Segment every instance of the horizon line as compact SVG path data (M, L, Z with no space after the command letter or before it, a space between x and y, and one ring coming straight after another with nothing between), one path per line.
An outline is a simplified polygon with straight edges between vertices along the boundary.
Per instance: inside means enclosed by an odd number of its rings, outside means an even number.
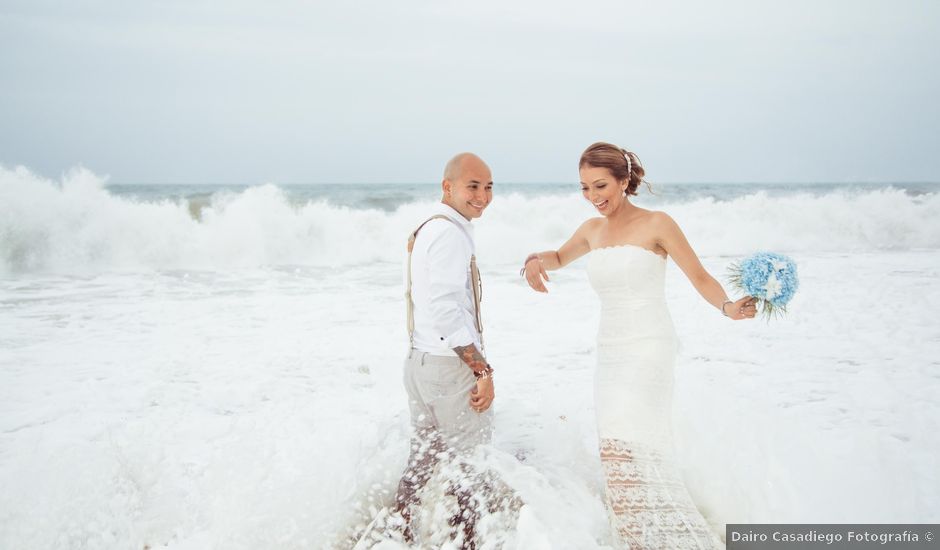
M269 181L255 182L168 182L112 182L108 181L103 186L122 185L151 185L155 186L164 185L173 185L192 186L197 185L220 186L256 186L269 184L291 186L316 185L440 185L440 182L398 181L385 181L331 182L327 181L313 182L300 182L296 181L284 182ZM940 185L940 180L869 181L860 181L671 181L649 182L653 185ZM495 185L577 185L576 181L496 181Z

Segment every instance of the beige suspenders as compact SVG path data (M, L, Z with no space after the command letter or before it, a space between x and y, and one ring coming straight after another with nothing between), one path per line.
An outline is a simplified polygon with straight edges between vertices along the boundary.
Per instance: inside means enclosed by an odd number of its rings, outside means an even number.
M414 306L412 296L412 253L417 234L425 224L435 219L444 219L456 225L469 239L469 235L456 221L445 215L439 214L427 219L410 234L407 247L408 255L406 298L408 332L411 346L414 347ZM482 285L474 254L472 254L470 260L471 285L474 298L475 324L483 348L482 327L482 323L480 311L480 305L482 298Z

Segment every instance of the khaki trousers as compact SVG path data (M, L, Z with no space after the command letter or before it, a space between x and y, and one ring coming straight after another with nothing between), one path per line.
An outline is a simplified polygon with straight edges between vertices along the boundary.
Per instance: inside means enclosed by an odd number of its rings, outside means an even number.
M469 407L470 393L477 385L471 369L456 356L437 356L411 349L404 363L404 384L408 397L412 424L418 433L436 432L448 449L456 452L467 451L480 444L490 443L492 435L493 412L491 408L481 414Z

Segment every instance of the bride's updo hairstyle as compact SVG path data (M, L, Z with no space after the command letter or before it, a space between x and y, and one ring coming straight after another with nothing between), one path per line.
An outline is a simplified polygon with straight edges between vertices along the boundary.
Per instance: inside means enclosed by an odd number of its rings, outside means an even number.
M618 182L628 181L625 195L636 195L638 186L642 183L646 183L647 187L651 190L649 183L644 180L645 172L636 154L609 143L603 142L597 142L589 146L582 154L579 163L579 169L585 166L608 169Z

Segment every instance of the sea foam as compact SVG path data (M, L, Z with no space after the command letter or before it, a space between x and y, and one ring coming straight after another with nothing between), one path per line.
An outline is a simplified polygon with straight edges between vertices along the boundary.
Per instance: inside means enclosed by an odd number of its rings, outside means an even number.
M402 259L405 237L428 213L437 199L434 187L427 198L405 204L392 211L343 207L321 198L297 204L287 189L266 183L237 192L224 191L197 198L198 206L184 199L145 200L109 193L105 179L81 168L66 173L58 182L43 178L24 168L0 169L0 273L44 272L77 273L149 269L213 269L278 265L349 266L370 262L396 262ZM804 192L773 196L763 191L727 200L701 198L690 201L646 205L668 212L679 223L696 252L704 256L745 254L761 249L798 253L931 249L940 247L940 192L914 196L892 186L873 190L840 190L821 195ZM535 196L498 193L482 220L475 223L478 250L483 264L498 265L516 262L530 251L560 246L584 220L597 214L578 194Z

